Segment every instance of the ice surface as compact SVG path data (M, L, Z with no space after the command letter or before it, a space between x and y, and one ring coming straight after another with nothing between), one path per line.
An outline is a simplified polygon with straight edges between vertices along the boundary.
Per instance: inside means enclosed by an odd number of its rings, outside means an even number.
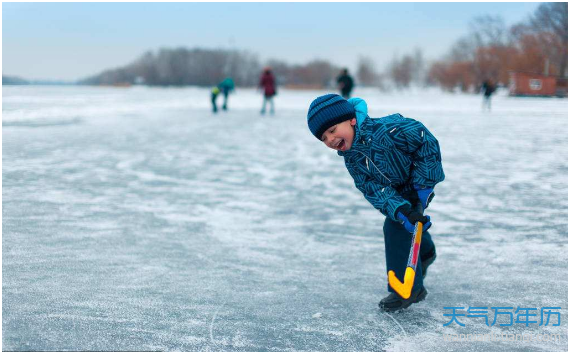
M196 88L3 87L3 249L3 350L326 351L455 351L568 350L567 326L568 104L566 99L509 98L502 92L493 98L493 112L482 112L480 96L442 93L434 90L393 93L357 89L354 94L367 100L372 117L398 112L423 122L440 141L446 175L429 210L434 224L432 233L439 255L427 278L428 298L405 312L391 315L379 312L376 304L386 293L386 269L384 261L383 218L360 194L336 153L322 146L308 131L305 118L310 101L324 91L279 91L276 116L260 117L261 97L255 90L240 89L230 97L230 111L213 115L209 109L209 90ZM486 326L481 319L464 319L465 327L447 323L445 306L561 307L562 326ZM444 342L443 334L486 334L491 333L562 334L559 342Z

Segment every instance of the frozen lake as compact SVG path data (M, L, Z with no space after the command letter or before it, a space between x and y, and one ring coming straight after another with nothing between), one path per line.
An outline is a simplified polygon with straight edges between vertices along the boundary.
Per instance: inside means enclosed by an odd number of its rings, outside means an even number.
M377 302L387 294L382 226L384 219L355 188L341 158L318 142L307 129L306 114L311 100L326 91L279 91L276 116L260 117L261 97L254 89L240 89L230 97L230 112L211 114L208 89L186 89L3 86L2 247L2 350L312 351L567 351L568 342L568 99L509 98L501 91L493 100L493 112L482 112L480 95L444 94L434 90L391 93L357 89L354 95L367 100L372 118L397 112L423 122L440 141L446 180L436 187L436 196L427 213L433 218L432 234L439 255L426 280L428 299L403 312L391 315L378 311ZM449 307L488 307L491 324L494 307L533 308L560 307L561 325L522 324L486 326L483 318L458 317L465 326L450 322ZM560 341L444 341L444 334L560 334ZM497 321L508 323L505 313Z

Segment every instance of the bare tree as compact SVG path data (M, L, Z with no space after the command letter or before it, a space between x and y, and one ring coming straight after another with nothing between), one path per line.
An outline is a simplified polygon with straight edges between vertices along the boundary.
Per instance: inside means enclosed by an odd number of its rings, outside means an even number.
M421 49L416 48L412 56L412 81L419 85L425 83L425 65L423 55Z
M309 83L314 83L319 84L323 87L330 86L331 82L334 77L335 73L339 71L339 68L335 67L330 63L324 60L317 59L310 62L306 65L306 78Z
M225 77L232 77L237 85L242 86L256 86L260 69L260 65L257 56L244 51L233 51L225 55L225 62L223 71Z
M466 92L477 84L474 80L472 64L469 60L462 62L453 62L449 63L445 62L437 62L432 64L427 77L428 83L437 84L444 89L448 91L452 91L459 87L462 91Z
M471 37L462 37L455 42L452 46L449 52L448 57L449 61L454 62L458 62L469 61L474 60L475 55L478 46L475 39Z
M530 19L530 25L541 38L542 47L547 53L549 58L558 64L559 72L560 76L567 75L568 49L568 2L563 2L555 3L545 3L541 4Z
M542 3L531 18L531 24L535 27L537 31L550 31L556 34L559 40L565 43L568 39L568 2L553 2L549 3Z
M389 66L388 72L390 77L395 84L397 88L404 88L409 87L412 81L413 77L413 71L414 61L411 55L406 55L401 58L394 58Z
M357 70L357 77L360 83L365 86L375 86L379 84L379 75L376 70L374 61L368 57L361 56L358 61Z
M507 44L508 37L508 33L503 17L486 15L487 16L480 16L473 19L470 23L470 35L478 48L490 46L503 46Z

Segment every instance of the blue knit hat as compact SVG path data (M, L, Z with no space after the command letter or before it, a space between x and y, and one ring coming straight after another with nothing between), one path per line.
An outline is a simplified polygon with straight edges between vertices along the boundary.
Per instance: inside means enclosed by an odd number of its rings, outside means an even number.
M322 134L330 127L355 117L355 110L352 105L345 99L339 95L335 94L328 94L316 98L310 105L307 117L309 129L315 137L321 140Z

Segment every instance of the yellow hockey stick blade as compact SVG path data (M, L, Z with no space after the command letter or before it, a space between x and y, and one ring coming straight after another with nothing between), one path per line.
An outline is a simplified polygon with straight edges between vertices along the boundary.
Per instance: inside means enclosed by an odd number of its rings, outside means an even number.
M412 288L414 283L416 266L422 237L423 225L421 222L417 222L415 228L412 240L411 248L403 283L398 279L394 271L390 270L388 274L388 280L390 287L394 289L396 293L400 295L402 298L407 299L411 296Z
M395 272L392 270L389 271L388 276L389 285L394 289L396 293L400 295L402 298L407 299L411 296L412 288L414 283L415 275L415 271L411 267L407 267L405 273L404 282L400 282L400 281L396 276Z

